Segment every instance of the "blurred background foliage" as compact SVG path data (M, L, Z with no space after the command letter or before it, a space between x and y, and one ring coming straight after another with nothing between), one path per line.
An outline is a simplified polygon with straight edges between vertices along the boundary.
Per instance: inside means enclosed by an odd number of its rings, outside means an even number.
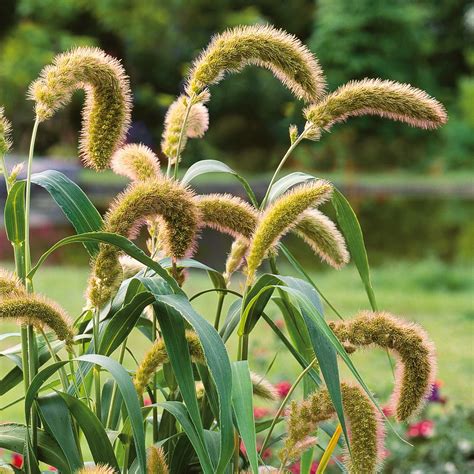
M386 121L369 118L354 119L336 129L320 143L303 146L295 156L308 167L329 170L380 170L404 168L417 172L439 173L445 170L465 169L474 155L474 3L463 0L398 0L392 3L381 0L293 0L285 3L268 0L166 0L1 0L0 5L0 101L15 124L16 152L26 149L32 117L31 103L25 101L24 91L40 70L57 53L75 45L96 45L121 58L131 78L134 94L134 108L131 140L145 142L158 150L164 115L167 107L182 88L184 75L192 61L214 33L239 24L271 23L292 33L308 44L323 65L331 90L351 79L378 77L410 83L427 91L447 105L450 121L440 132L429 133ZM187 164L202 158L220 159L249 171L264 171L272 168L287 147L287 128L290 123L302 124L301 108L267 71L249 68L237 77L232 77L212 90L210 131L204 140L194 142L186 155ZM82 97L78 94L73 105L44 126L38 149L50 155L74 156Z

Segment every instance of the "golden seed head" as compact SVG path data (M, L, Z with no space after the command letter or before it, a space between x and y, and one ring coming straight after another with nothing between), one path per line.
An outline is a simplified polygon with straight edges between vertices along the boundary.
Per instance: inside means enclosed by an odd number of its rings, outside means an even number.
M230 251L226 261L224 277L227 283L229 282L231 277L233 273L239 269L243 263L248 249L249 244L247 239L243 238L237 238L233 243Z
M148 449L147 464L147 474L169 474L169 469L166 460L166 456L164 451L162 447L152 446Z
M98 464L100 465L92 466L88 466L83 468L76 472L76 474L116 474L116 473L115 469L107 465Z
M344 239L334 223L325 215L316 209L312 209L304 213L301 219L294 228L294 233L303 239L321 259L333 267L339 269L348 263L350 257L346 247Z
M22 296L26 295L26 290L20 280L13 273L6 270L0 268L0 301L5 298L13 297L18 296Z
M258 212L246 202L239 198L228 194L212 194L197 196L197 205L201 213L201 227L210 227L222 233L226 233L235 238L239 238L250 239L255 229L258 219Z
M268 25L253 25L233 28L215 36L210 43L194 63L188 77L186 91L189 96L198 94L212 84L216 84L222 80L226 73L238 72L248 65L254 65L268 69L298 98L308 102L315 101L321 97L325 88L325 79L317 60L311 52L295 37L283 31Z
M29 97L36 102L35 109L37 119L41 121L49 119L61 108L69 102L74 91L78 89L84 89L86 93L86 104L83 110L83 123L80 142L80 153L86 165L97 170L103 170L109 167L111 157L114 151L121 146L125 139L130 122L131 108L131 93L128 79L120 62L108 55L98 48L80 47L55 57L52 64L43 68L38 79L30 85Z
M163 152L173 164L180 159L181 154L185 148L188 138L202 138L207 130L209 125L209 116L207 107L201 102L195 102L192 104L186 119L186 112L190 99L184 95L181 95L171 104L165 117L165 125L162 137L161 147Z
M436 360L434 346L423 329L417 325L396 318L389 313L381 312L375 313L366 311L360 313L352 320L331 322L331 326L338 339L355 347L360 347L376 345L394 352L397 356L397 364L394 391L391 398L391 404L399 421L407 420L419 411L425 402L434 382L436 371Z
M0 300L0 319L14 319L18 321L22 324L30 324L41 330L48 328L54 332L59 340L65 341L68 346L73 346L74 331L69 317L63 309L55 303L39 295L34 295L33 294L13 294Z
M160 167L159 160L155 153L147 146L140 144L128 144L118 149L112 157L111 164L113 171L117 174L127 177L133 181L142 181L155 178L160 176Z
M424 92L409 85L386 80L374 79L365 79L361 81L352 81L342 86L318 102L307 107L304 112L305 118L318 129L324 129L329 130L333 124L343 121L352 116L365 115L377 115L406 123L415 127L430 129L439 127L448 120L444 106Z
M151 219L160 218L162 224L160 228L160 234L163 238L164 252L176 260L192 253L195 243L198 228L199 212L194 202L194 196L192 192L173 180L162 178L133 183L122 193L116 199L105 216L103 230L130 238L135 236L142 224ZM115 292L123 279L123 272L118 258L120 253L115 247L101 243L100 250L93 263L87 292L88 298L92 305L99 307L106 303Z
M332 190L332 186L326 182L321 180L317 180L308 184L298 186L286 193L270 205L265 211L258 224L251 240L247 260L247 281L249 285L253 281L256 272L269 250L273 248L284 235L296 226L304 212L311 208L319 205L330 197Z
M267 380L262 376L253 372L250 372L252 386L253 388L253 394L258 397L268 400L273 401L278 399L278 393L274 386Z
M4 113L4 108L0 106L0 156L5 155L10 149L12 144L11 139L11 125L9 121L5 118Z

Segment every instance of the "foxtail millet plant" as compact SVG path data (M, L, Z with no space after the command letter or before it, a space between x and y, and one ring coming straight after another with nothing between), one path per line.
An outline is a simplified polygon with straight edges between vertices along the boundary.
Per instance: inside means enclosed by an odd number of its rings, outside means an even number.
M189 70L184 91L170 106L163 126L162 157L168 161L164 171L155 152L141 144L124 144L131 114L131 94L128 79L119 61L96 48L78 48L57 56L30 87L29 97L35 101L35 117L28 160L26 183L18 182L18 164L8 175L3 158L10 148L10 126L0 107L0 154L8 195L4 221L14 248L15 274L0 269L0 320L14 319L21 324L21 365L17 346L8 348L16 365L2 380L14 386L23 380L25 395L25 424L0 424L0 447L11 447L12 435L25 456L25 474L37 474L42 461L70 473L157 473L201 471L205 474L257 472L263 467L256 448L257 430L268 429L263 448L280 440L271 436L289 400L291 405L279 472L285 472L297 460L307 473L315 455L316 429L322 421L339 423L322 459L333 456L340 432L347 436L346 466L352 474L379 471L384 431L380 406L347 355L365 346L381 346L398 358L392 404L398 421L415 415L431 387L435 371L434 349L423 330L381 311L361 313L351 320L327 323L318 300L324 297L330 309L340 316L282 240L290 232L303 239L320 259L339 270L352 258L359 271L373 311L377 307L362 236L356 215L334 186L313 176L292 174L275 184L281 170L301 140L320 140L323 132L349 117L366 114L382 116L431 130L447 122L444 107L424 92L407 85L376 79L349 82L330 94L325 93L325 77L315 56L297 38L270 26L257 25L234 28L214 37ZM180 179L179 164L189 138L202 138L209 127L210 86L250 65L265 67L305 104L301 123L289 127L289 146L275 170L261 201L240 175L250 202L227 194L196 195L188 184L193 178ZM86 165L98 170L109 168L133 181L111 205L103 220L88 198L63 175L58 185L48 181L47 191L63 198L61 208L76 230L87 228L88 232L53 245L33 267L30 254L29 216L35 140L39 125L67 103L77 88L87 92L79 150ZM73 325L60 307L34 293L34 277L49 253L73 241L85 243L92 262L85 308ZM255 374L249 341L257 322L275 333L303 369L268 426L254 421L253 401L256 396L271 404L278 396L266 375ZM235 238L222 273L193 259L201 229L207 226ZM191 296L183 279L188 269L207 270L213 285ZM133 367L123 368L127 351L137 361L128 342L131 333L141 332L145 357ZM345 363L361 385L339 384L338 363ZM204 294L216 296L216 308L205 305L205 315L198 314L193 302ZM131 243L144 223L148 234L148 255ZM285 317L285 328L274 323L266 308L273 301ZM197 167L200 174L229 168L209 161ZM326 201L336 209L335 223L317 208ZM237 360L231 363L228 345L238 332ZM296 273L288 279L279 264L283 255ZM44 385L53 372L58 374L62 386ZM298 403L295 390L302 380L304 400ZM268 258L272 272L260 274L263 261ZM53 338L66 342L68 361L63 358L62 346ZM183 334L187 344L180 346L175 331ZM42 185L46 177L37 173L33 182ZM241 291L234 275L242 268ZM60 415L60 431L52 413ZM330 349L341 357L326 357Z

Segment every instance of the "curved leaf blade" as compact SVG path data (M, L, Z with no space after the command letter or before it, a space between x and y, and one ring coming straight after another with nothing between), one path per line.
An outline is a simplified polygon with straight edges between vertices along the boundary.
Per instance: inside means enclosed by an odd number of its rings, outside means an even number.
M21 245L25 240L25 187L26 183L23 181L17 181L10 190L5 203L4 214L4 224L8 240L14 245Z
M300 184L304 183L308 181L316 179L315 177L309 174L301 172L293 172L275 182L269 194L267 202L269 204L287 191L294 186Z

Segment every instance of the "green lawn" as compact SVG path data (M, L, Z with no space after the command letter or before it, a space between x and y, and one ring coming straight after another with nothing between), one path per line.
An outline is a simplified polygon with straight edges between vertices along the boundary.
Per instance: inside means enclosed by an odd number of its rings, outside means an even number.
M405 263L386 264L373 270L373 283L380 308L422 324L434 341L438 350L439 378L444 381L443 393L448 396L452 403L472 404L473 398L474 313L473 298L474 281L472 267L450 266L431 261L413 264ZM36 289L61 303L74 317L80 312L87 274L87 268L63 267L45 267L40 272L35 283ZM313 275L322 292L345 317L351 317L359 310L368 308L367 300L355 269L351 266L341 271L326 271ZM264 372L277 351L277 357L268 376L274 382L287 378L293 381L299 368L261 321L251 337L251 362L256 371ZM382 399L388 395L391 385L390 367L385 352L373 350L354 355L354 361L371 387ZM215 301L212 296L206 295L195 300L195 308L208 318L214 319ZM200 273L192 273L186 288L192 294L208 286L207 277ZM20 420L22 416L19 404L0 413L0 421ZM147 347L147 343L141 335L137 334L130 341L137 356L141 356ZM0 407L22 394L19 387L16 393L1 397ZM4 375L11 365L5 358L0 358L0 376ZM9 332L18 328L11 324L2 324L0 333ZM276 308L272 306L269 312L275 319L279 318ZM12 338L0 343L2 348L12 343ZM232 357L236 354L233 341L229 349ZM333 319L329 311L326 318Z

